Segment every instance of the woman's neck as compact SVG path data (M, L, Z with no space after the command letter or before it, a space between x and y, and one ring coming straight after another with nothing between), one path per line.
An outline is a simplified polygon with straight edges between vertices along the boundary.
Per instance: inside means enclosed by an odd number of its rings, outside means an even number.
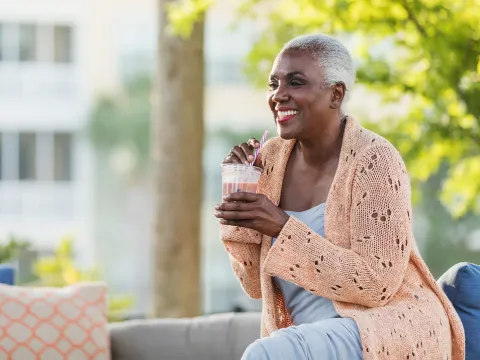
M328 127L324 127L307 138L303 139L299 139L297 145L299 154L303 159L307 165L315 167L329 162L334 158L338 158L340 153L345 125L344 119L338 119L338 121L332 121L328 123L333 124Z

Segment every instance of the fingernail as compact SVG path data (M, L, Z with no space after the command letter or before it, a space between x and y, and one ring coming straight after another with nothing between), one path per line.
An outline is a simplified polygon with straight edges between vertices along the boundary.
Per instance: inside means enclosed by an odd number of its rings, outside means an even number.
M248 158L249 160L253 160L254 156L253 158L253 155L249 155Z

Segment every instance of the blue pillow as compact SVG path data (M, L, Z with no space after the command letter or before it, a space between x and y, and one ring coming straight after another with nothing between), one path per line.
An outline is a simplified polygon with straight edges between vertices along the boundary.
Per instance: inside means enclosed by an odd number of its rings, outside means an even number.
M438 282L441 287L454 306L463 324L466 338L466 360L476 360L480 359L480 266L472 263L459 263L450 268L446 273L439 278Z
M0 284L13 285L14 285L15 272L13 267L8 265L0 265Z

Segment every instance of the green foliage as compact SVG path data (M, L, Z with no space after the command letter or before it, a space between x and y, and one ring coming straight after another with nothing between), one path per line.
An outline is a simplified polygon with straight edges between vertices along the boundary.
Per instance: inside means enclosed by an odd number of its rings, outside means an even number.
M454 219L436 196L438 189L442 182L448 169L445 164L440 167L439 173L431 177L424 183L419 186L424 196L424 201L418 204L417 209L428 221L428 226L419 234L418 238L427 240L422 246L422 253L427 264L434 275L438 277L447 269L457 263L465 261L476 263L480 263L480 249L472 249L469 240L472 240L471 236L473 231L478 230L478 216L470 212L460 218Z
M0 245L0 263L7 263L16 260L20 255L23 251L27 250L30 246L29 242L18 239L14 237L11 237L5 245Z
M478 197L479 191L480 167L480 155L476 156L471 156L461 160L450 172L450 177L445 181L443 189L442 198L443 202L451 205L454 214L464 214L468 207L479 209Z
M478 196L480 192L479 172L480 152L480 69L480 0L469 0L449 2L438 0L402 0L392 1L370 0L333 0L329 1L301 0L282 0L275 3L267 14L242 6L242 13L251 16L268 17L268 29L262 33L248 57L247 73L256 83L265 86L267 72L276 54L285 42L296 35L314 32L332 33L356 43L354 54L360 61L357 80L372 90L382 94L386 102L408 99L409 107L407 115L387 119L381 124L370 125L392 141L399 149L405 158L414 182L422 182L437 171L442 163L447 163L450 169L443 187L441 198L455 216L462 216L470 209L480 211ZM250 5L259 3L265 7L266 1L251 1Z
M61 240L52 257L45 257L40 259L35 263L34 270L36 274L39 278L38 285L50 287L62 287L75 284L79 282L85 282L100 281L100 274L96 267L82 270L76 267L73 258L73 243L72 239L67 237ZM132 297L127 295L110 295L108 300L109 318L110 321L121 321L126 311L132 307L134 301Z
M94 108L88 127L88 132L93 143L96 148L109 154L119 150L127 150L132 156L135 162L134 171L141 171L147 166L150 155L150 140L151 106L150 102L152 86L151 76L139 76L126 83L125 90L123 93L113 97L105 97L98 100Z
M173 34L187 39L191 34L194 24L198 21L203 18L206 11L214 2L214 0L194 0L182 1L176 0L178 1L172 1L166 4L166 9L169 21L168 30Z

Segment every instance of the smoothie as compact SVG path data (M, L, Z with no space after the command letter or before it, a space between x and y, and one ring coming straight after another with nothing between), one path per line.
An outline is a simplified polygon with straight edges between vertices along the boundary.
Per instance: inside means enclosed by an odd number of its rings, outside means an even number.
M258 183L244 182L224 182L222 185L222 196L224 196L230 193L237 192L247 192L256 193Z
M258 181L262 172L262 169L251 165L235 164L222 164L222 196L235 192L249 192L256 193Z

